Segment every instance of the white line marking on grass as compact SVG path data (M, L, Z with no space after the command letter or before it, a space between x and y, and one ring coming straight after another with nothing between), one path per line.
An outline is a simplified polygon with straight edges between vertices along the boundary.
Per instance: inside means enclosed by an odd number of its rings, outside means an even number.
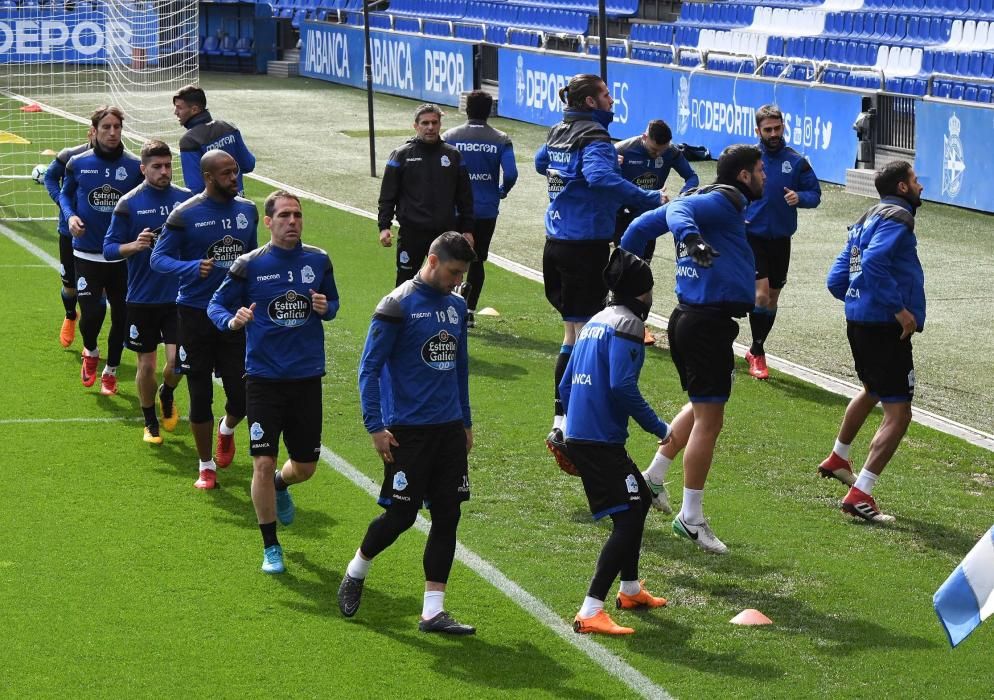
M49 269L49 266L44 264L0 264L0 268L30 268Z
M505 595L558 636L584 653L610 674L644 697L649 698L671 698L668 693L626 662L587 636L575 633L558 614L504 574L500 570L457 541L456 558L483 579ZM321 456L329 465L374 498L378 498L380 490L378 484L334 452L322 445ZM415 527L426 535L430 528L430 522L419 514Z
M852 383L767 353L767 363L772 368L812 384L828 392L851 399L861 389ZM964 440L971 444L994 452L994 435L955 421L930 411L912 406L913 420L923 425ZM376 221L376 215L371 212L286 185L270 178L252 173L248 176L275 187L282 187L302 198L346 211ZM497 266L538 283L543 281L542 273L522 264L492 253L487 258ZM655 313L649 313L648 321L655 326L665 330L668 318ZM744 357L748 347L735 342L734 349L738 357Z
M457 541L456 558L482 578L507 596L520 607L557 635L583 652L612 676L646 698L667 699L673 697L639 671L588 637L576 634L557 614L491 564ZM377 498L380 490L371 479L341 457L322 444L321 456L330 466L372 497ZM52 268L58 269L59 262L39 247L0 224L0 233L43 260ZM67 422L110 422L140 420L136 417L108 417L104 418L28 419L12 419L0 420L0 424ZM417 529L426 534L430 528L430 522L419 515L416 524ZM267 183L282 187L299 196L313 198L308 194L272 181ZM340 206L321 198L329 206Z
M0 425L17 424L49 424L72 423L100 423L133 422L142 421L143 417L135 416L130 417L122 416L116 417L76 417L54 418L22 418L0 419Z

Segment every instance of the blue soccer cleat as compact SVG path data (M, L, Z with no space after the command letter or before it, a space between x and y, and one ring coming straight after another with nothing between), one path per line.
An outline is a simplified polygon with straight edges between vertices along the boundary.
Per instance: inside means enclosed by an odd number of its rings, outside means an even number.
M294 521L295 513L295 505L288 489L280 491L276 490L276 502L277 516L280 523L285 526L289 525Z
M262 566L262 571L269 574L276 574L285 573L286 569L284 564L282 547L278 544L264 548L264 558Z

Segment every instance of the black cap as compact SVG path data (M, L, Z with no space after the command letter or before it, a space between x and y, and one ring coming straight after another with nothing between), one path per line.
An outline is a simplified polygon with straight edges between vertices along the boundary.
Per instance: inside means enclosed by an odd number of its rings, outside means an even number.
M648 264L640 258L620 248L615 248L603 273L603 278L607 286L617 297L632 298L637 297L650 291L653 287L653 278L651 270Z

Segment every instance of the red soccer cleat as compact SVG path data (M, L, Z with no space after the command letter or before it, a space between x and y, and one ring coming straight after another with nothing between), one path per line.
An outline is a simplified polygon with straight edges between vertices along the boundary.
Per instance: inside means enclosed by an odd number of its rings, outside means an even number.
M82 383L84 387L90 387L95 383L97 375L97 366L100 358L96 356L88 356L84 354L82 358L82 365L80 374Z
M894 516L883 514L878 508L873 498L868 494L859 489L852 487L847 494L842 503L842 511L854 517L858 517L873 523L887 523L896 521Z
M746 352L745 358L749 366L749 374L757 379L764 380L768 379L769 374L766 362L765 355L754 355L750 352Z
M221 468L226 468L232 463L235 453L234 434L226 436L221 434L220 429L220 421L216 437L215 455L214 459L217 466Z
M855 485L856 477L853 472L851 460L845 459L836 454L834 451L819 466L817 470L818 474L823 478L834 478L850 487Z
M116 375L106 374L107 373L101 375L101 386L100 393L104 396L111 396L117 394L118 388Z
M194 485L196 489L209 490L216 488L216 474L215 470L205 469L199 471L199 478Z

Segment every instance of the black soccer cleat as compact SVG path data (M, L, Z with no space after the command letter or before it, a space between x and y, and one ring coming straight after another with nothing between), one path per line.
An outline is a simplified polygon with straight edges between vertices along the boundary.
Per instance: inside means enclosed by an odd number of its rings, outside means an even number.
M337 599L340 610L345 617L353 617L359 609L364 583L364 579L353 578L346 573L340 585L337 595Z
M446 611L442 611L432 618L428 620L423 619L419 621L419 630L423 632L436 632L454 635L472 635L476 633L476 628L469 625L462 624L457 621Z

